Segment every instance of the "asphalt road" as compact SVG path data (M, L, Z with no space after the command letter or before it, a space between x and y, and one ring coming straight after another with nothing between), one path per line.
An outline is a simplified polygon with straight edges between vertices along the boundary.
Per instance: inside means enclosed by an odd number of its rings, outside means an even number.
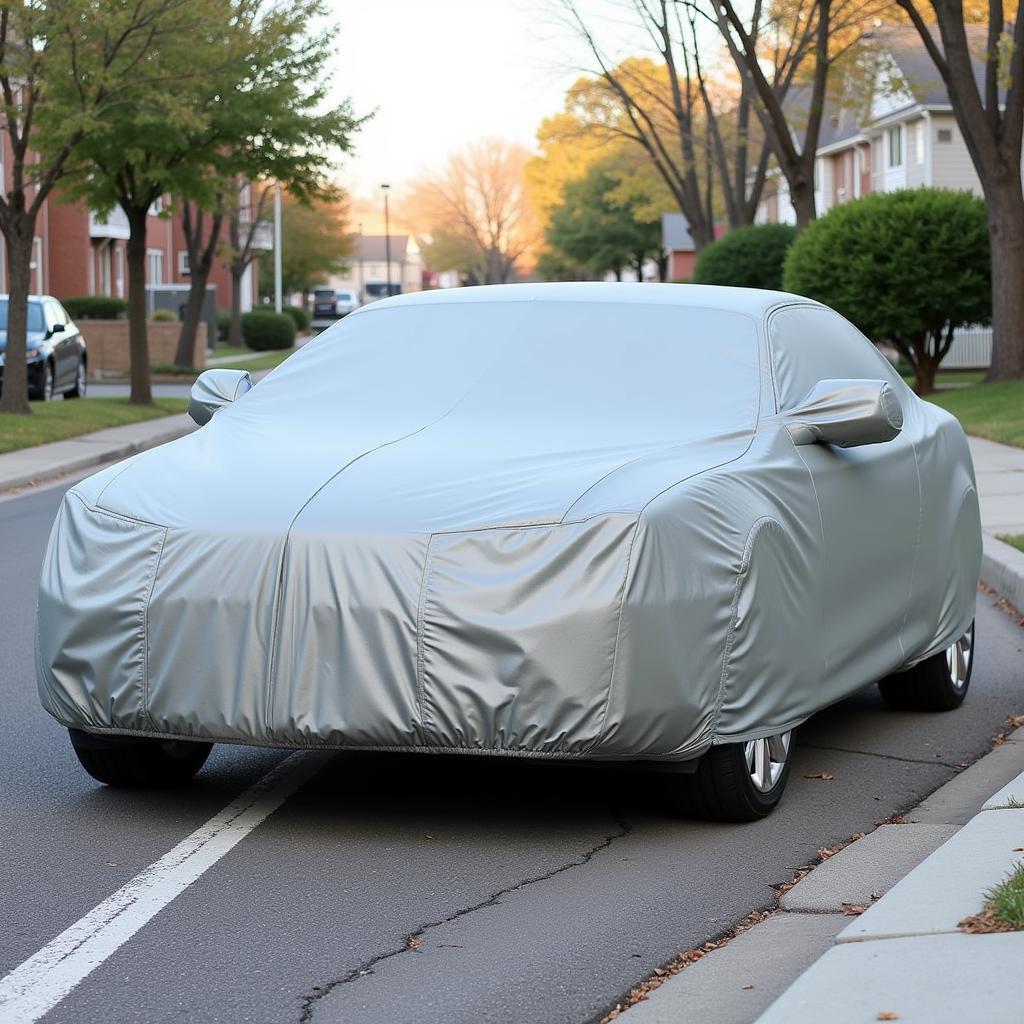
M93 972L43 1019L48 1022L385 1022L577 1023L599 1019L630 987L682 950L696 946L773 900L773 888L818 851L914 804L987 749L1008 714L1024 712L1021 666L1024 630L979 594L977 659L970 696L961 710L944 716L885 711L873 688L818 716L800 732L793 776L784 803L770 819L754 825L718 826L672 820L660 807L657 786L643 775L606 768L379 755L339 756ZM63 485L0 502L0 978L207 820L284 757L280 752L218 746L194 786L175 792L119 792L96 786L78 767L63 732L37 705L33 672L32 627L38 566ZM832 781L805 777L830 772Z

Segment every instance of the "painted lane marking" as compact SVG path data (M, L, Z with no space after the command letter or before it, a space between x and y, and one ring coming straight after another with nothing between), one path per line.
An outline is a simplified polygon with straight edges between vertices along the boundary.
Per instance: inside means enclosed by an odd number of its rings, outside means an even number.
M76 986L285 802L296 790L318 772L333 754L294 752L194 832L0 980L0 1024L32 1024L65 998Z

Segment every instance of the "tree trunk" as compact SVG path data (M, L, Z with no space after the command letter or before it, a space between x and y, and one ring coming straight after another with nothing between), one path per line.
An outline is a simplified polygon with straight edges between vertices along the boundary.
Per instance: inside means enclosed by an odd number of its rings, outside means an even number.
M24 225L18 225L7 239L8 286L9 290L7 340L2 391L0 395L0 411L28 415L31 411L28 399L26 354L27 324L27 300L30 289L32 244L33 233L31 224L25 234Z
M184 368L194 368L195 342L199 324L202 317L202 309L209 270L203 275L198 269L190 271L190 286L175 355L175 365Z
M128 291L129 348L130 358L130 405L152 405L151 377L147 335L145 281L146 257L146 231L147 205L124 207L129 223L130 233L126 247Z
M241 347L243 343L241 324L241 282L244 269L236 262L231 264L231 305L228 344L232 346Z
M793 181L789 181L790 191L790 200L794 208L796 216L796 227L799 232L815 220L816 216L816 206L812 177L812 184L804 180L794 185Z
M1011 175L1006 179L989 183L986 194L991 247L992 324L993 342L991 363L985 379L991 381L1019 378L1024 376L1024 256L1024 199L1019 175Z

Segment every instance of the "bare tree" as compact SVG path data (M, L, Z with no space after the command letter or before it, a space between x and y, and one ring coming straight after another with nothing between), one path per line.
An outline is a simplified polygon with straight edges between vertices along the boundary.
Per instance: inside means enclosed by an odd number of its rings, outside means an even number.
M228 345L241 346L243 342L241 327L242 278L258 252L256 244L267 203L275 186L274 182L255 182L250 185L242 181L237 181L235 191L235 201L231 203L228 213L228 240L229 250L228 267L231 278L231 303Z
M973 162L986 202L991 243L993 344L992 359L986 380L1024 377L1024 243L1024 198L1021 169L1024 122L1024 6L1009 11L1001 0L989 0L987 25L966 27L962 0L898 0L899 6L907 13L945 84L955 116ZM975 61L979 53L984 66L980 82L975 75Z
M206 292L206 288L218 248L224 216L223 194L217 196L207 227L207 213L199 205L187 201L182 204L181 221L189 263L190 287L175 356L176 366L193 367L195 340ZM208 344L212 344L215 339L208 339Z
M409 204L439 244L438 251L461 265L449 268L462 271L473 281L481 283L506 283L513 277L518 263L539 243L539 232L534 212L525 188L524 171L530 156L525 147L490 138L451 156L442 172L424 179L415 185Z
M764 184L769 154L751 129L751 94L744 81L735 102L718 103L701 59L695 10L673 0L630 0L632 16L645 29L660 60L660 71L652 76L641 61L627 60L615 63L604 50L573 0L560 0L568 20L590 50L603 84L617 100L620 117L604 121L605 130L638 143L646 152L687 220L698 250L715 240L715 181L722 194L726 217L732 227L752 222Z

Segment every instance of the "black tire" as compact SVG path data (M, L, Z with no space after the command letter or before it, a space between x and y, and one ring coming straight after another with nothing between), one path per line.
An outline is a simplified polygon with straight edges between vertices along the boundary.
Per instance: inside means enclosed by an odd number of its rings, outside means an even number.
M34 397L38 400L45 402L51 400L53 396L54 381L55 379L53 365L48 359L43 365L39 383L39 391Z
M662 777L667 786L668 803L675 813L686 817L727 822L752 822L766 817L779 803L788 780L791 764L792 732L770 740L785 742L786 753L776 778L768 789L762 789L755 785L747 758L749 744L741 743L713 746L701 759L695 773L688 775Z
M65 399L75 399L85 397L87 384L86 379L86 369L84 360L80 359L77 368L75 382L71 389L65 392Z
M212 748L212 743L142 738L101 737L74 729L68 729L72 745L83 768L96 780L110 786L137 788L159 788L181 785L191 780L204 764Z
M878 683L880 693L887 706L893 710L938 712L954 710L961 705L967 694L973 669L974 657L975 625L974 621L961 638L944 651L932 656L906 671L890 675Z

